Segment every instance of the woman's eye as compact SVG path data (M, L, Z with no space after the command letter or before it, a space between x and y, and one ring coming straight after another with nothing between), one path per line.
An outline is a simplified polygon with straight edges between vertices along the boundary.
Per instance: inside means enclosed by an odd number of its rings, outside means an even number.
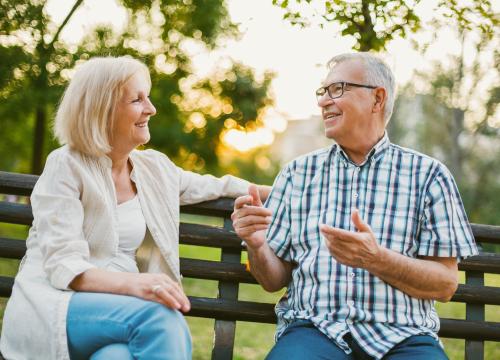
M137 103L141 101L141 98L137 98L133 100L132 103Z

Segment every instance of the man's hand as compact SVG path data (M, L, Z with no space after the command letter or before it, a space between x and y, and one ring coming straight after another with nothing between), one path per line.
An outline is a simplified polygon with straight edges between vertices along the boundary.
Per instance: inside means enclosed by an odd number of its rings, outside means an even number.
M266 242L265 233L271 220L271 211L263 207L257 187L254 185L249 185L249 195L242 196L236 199L234 205L234 210L231 216L233 222L233 226L238 236L246 242L247 246L254 250L258 249Z
M271 186L263 185L257 185L258 192L260 199L262 202L266 201L272 189L272 187Z
M382 252L382 248L377 242L374 234L369 226L361 218L357 209L352 212L352 221L358 231L354 232L341 229L322 224L320 226L320 230L326 240L326 244L331 254L338 262L351 267L365 268L366 269L378 261L380 261L380 256Z

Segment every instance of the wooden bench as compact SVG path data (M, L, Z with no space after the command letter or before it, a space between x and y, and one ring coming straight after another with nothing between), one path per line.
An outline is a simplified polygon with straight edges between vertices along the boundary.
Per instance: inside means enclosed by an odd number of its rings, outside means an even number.
M184 258L180 260L181 272L184 277L218 281L218 298L190 297L192 308L188 316L202 317L215 319L214 344L212 351L212 359L232 359L237 320L261 323L275 323L274 304L251 302L238 300L239 283L257 283L241 262L242 254L245 250L232 228L230 217L233 202L229 199L221 199L196 205L182 207L181 211L185 213L215 216L223 218L223 226L219 227L182 223L180 227L180 243L221 249L221 261L212 261ZM466 273L466 283L460 285L452 301L466 303L466 320L442 318L439 336L447 338L465 339L465 359L479 360L484 358L484 341L500 341L500 322L485 322L485 305L500 305L500 288L484 286L484 273L500 274L500 254L481 252L481 254L460 263L458 268ZM38 176L0 172L0 194L29 196ZM25 225L31 225L32 221L31 205L0 201L0 222ZM21 259L26 251L25 242L18 239L0 238L0 258ZM472 224L472 228L477 242L484 243L500 244L500 226ZM10 297L13 282L13 278L0 275L0 297Z

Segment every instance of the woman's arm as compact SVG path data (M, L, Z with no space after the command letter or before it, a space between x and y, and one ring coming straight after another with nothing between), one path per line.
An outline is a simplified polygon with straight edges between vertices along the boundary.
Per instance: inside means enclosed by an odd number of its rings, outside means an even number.
M75 291L96 292L111 293L116 294L133 296L144 299L161 303L170 308L186 312L190 310L190 303L179 284L171 279L166 274L134 273L130 273L114 272L96 268L88 270L74 278L69 287Z

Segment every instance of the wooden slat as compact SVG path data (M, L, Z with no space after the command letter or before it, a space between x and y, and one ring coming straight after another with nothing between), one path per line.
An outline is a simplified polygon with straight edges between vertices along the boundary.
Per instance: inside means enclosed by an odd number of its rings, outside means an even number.
M34 186L39 177L40 176L29 174L24 174L0 171L0 193L24 196L30 196ZM213 217L214 213L220 214L225 217L232 212L233 206L232 199L224 198L205 202L200 205L199 204L184 206L181 208L186 209L186 212L201 213L207 213Z
M450 338L454 338L474 340L495 341L500 341L500 322L494 322L465 320L451 319L444 318L440 320L441 324L441 328L439 332L439 336Z
M204 260L185 258L180 259L181 272L183 276L193 278L216 280L224 281L248 283L257 283L251 274L247 272L244 265L240 263L234 263ZM26 242L22 240L9 239L0 237L0 258L22 259L26 251Z
M500 274L500 254L494 253L484 253L468 258L460 262L458 266L459 270L464 271L477 271L481 272L488 273Z
M3 222L15 224L30 225L33 219L31 206L27 204L22 204L4 201L0 201L0 222ZM229 216L228 211L220 209L219 203L225 204L228 202L232 203L232 199L218 199L220 200L211 201L185 207L181 207L181 211L187 213L209 214L213 216L221 216L219 217ZM210 213L209 209L214 209Z
M10 277L2 276L0 276L0 297L10 297L12 290L12 289L14 282L14 278Z
M23 174L0 171L0 193L29 196L39 176L28 174ZM215 216L229 217L233 208L233 200L225 198L206 202L199 204L184 206L181 208L184 212L200 214L205 214ZM500 226L477 224L472 223L471 226L477 242L484 242L500 244Z
M0 237L0 258L21 259L24 255L26 251L26 242L23 240L19 240Z
M244 264L182 258L180 259L182 275L187 277L216 280L249 283L257 283L253 277L245 268ZM500 305L500 288L483 286L474 286L461 284L458 289L452 300L453 301L472 303L481 303L493 305ZM0 238L0 256L6 258L21 259L24 255L26 248L25 241L4 238ZM497 262L499 256L495 256ZM492 256L487 256L491 260Z
M29 174L23 174L0 171L0 193L24 196L28 196L30 195L35 184L38 179L38 176Z
M193 316L229 320L248 321L262 323L276 323L276 318L274 311L274 304L248 302L244 301L233 301L200 297L189 297L192 305L192 310L186 315ZM500 323L496 322L486 322L451 319L441 319L441 328L439 335L443 337L454 338L477 340L494 341L500 341ZM0 297L6 297L10 296L13 280L12 278L0 276Z
M466 284L460 284L455 294L450 301L463 302L473 304L481 304L496 305L500 305L500 288L487 286L470 285Z
M191 311L186 315L190 316L194 316L212 318L223 320L229 320L248 321L262 323L268 323L272 324L276 323L276 316L274 312L274 304L249 302L245 301L239 301L218 299L199 297L189 297L192 307Z
M229 218L233 211L233 207L234 199L228 198L221 198L215 200L199 203L197 204L181 206L181 212L213 216L217 216L227 218Z
M235 263L212 261L193 259L181 258L180 261L181 272L184 277L215 280L232 282L257 284L257 282L251 274L247 272L244 265L240 263Z
M491 225L479 224L472 223L471 226L476 242L483 242L487 243L500 244L500 226Z
M21 204L2 201L0 204L0 222L22 225L31 225L33 220L31 206L26 204Z
M196 224L180 223L180 238L179 240L181 244L223 248L238 250L242 250L241 239L232 231L222 228Z

